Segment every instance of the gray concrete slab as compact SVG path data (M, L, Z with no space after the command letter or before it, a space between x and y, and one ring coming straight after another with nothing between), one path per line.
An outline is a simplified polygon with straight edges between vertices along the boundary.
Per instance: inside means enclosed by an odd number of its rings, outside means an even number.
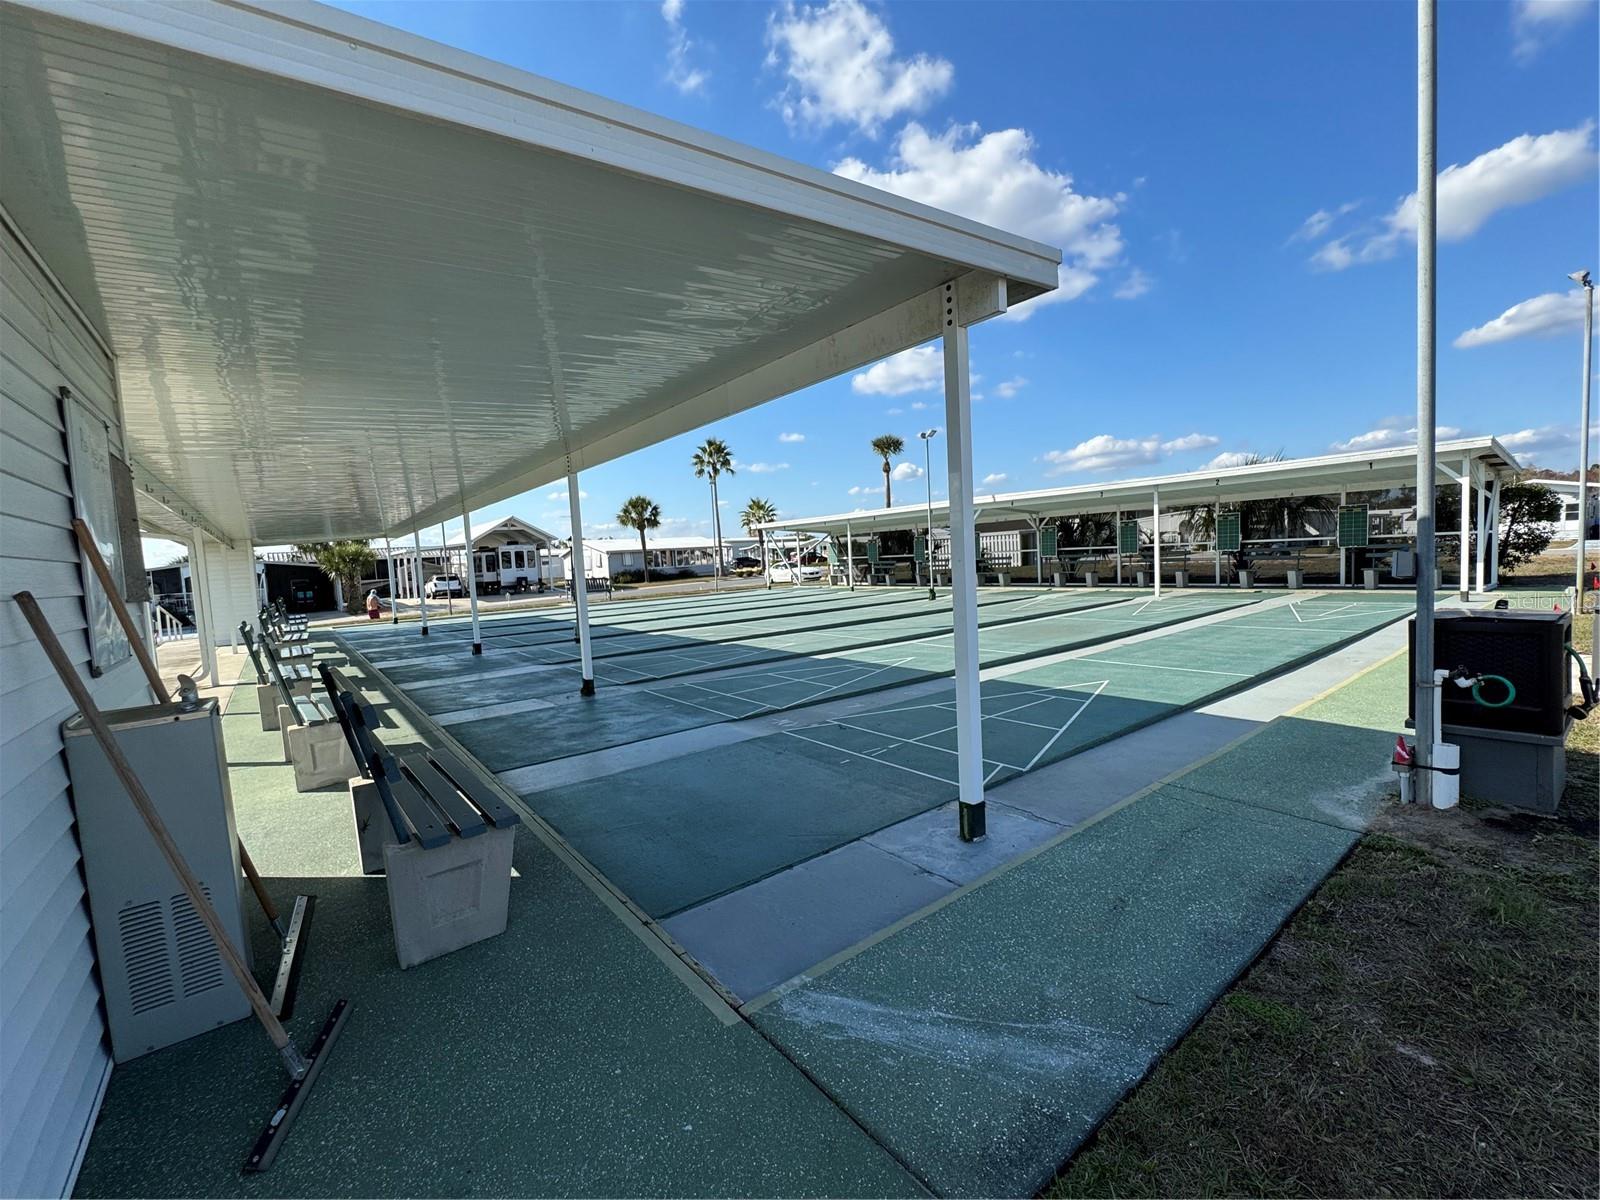
M916 816L868 836L864 841L902 860L943 877L956 885L968 883L1061 833L1062 826L997 802L992 795L987 806L987 837L975 842L964 842L959 839L956 806L953 802Z
M954 883L863 841L857 841L716 899L678 913L662 922L663 929L683 948L741 1000L750 1000L954 890Z

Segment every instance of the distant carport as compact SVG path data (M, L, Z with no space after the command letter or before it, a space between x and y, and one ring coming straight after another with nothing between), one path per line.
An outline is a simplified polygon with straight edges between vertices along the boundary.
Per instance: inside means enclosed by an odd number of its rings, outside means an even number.
M154 528L189 530L193 546L214 545L213 575L249 570L251 545L395 535L566 477L574 537L582 537L578 471L935 338L944 339L953 525L963 832L982 832L966 328L1057 286L1058 251L336 11L311 5L120 0L65 6L26 1L0 4L0 62L6 135L0 143L0 201L6 226L81 311L115 359L133 477ZM586 691L593 691L581 587L577 589ZM209 620L213 640L235 615L218 602Z

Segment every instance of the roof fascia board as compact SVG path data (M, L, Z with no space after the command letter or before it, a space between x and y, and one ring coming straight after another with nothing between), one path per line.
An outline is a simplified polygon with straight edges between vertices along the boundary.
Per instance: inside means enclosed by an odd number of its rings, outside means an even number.
M852 233L1019 281L1028 295L1056 288L1060 250L802 165L320 4L266 0L219 0L204 5L182 0L104 0L92 5L51 0L15 0L18 6L380 105L506 138L514 142Z
M235 538L223 532L200 508L163 480L137 459L133 457L129 462L134 485L140 496L163 509L184 525L204 533L230 550L235 548Z

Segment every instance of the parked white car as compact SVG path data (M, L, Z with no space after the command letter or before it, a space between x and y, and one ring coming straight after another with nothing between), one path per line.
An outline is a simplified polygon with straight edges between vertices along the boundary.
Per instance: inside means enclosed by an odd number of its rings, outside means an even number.
M773 582L794 583L794 567L792 563L775 562L771 568L771 578ZM799 570L799 581L803 583L820 581L827 571L820 565L800 565Z
M430 577L425 585L425 598L430 599L445 597L462 596L466 593L459 575L451 575L437 575Z

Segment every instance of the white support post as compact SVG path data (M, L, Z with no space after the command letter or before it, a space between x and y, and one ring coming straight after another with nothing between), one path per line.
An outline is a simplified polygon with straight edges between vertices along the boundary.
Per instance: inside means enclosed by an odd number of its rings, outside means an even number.
M1491 591L1498 588L1498 563L1500 503L1503 480L1497 476L1490 498L1489 511L1486 523L1486 530L1492 539L1488 556L1488 586Z
M972 488L972 466L969 333L959 311L954 282L943 286L943 361L947 438L948 511L951 525L951 576L956 699L959 836L965 842L985 837L984 767L978 641L975 546L976 540Z
M205 548L205 534L196 530L190 545L190 559L191 597L200 661L198 677L210 679L214 685L219 682L214 631L212 627L212 610L207 552Z
M1459 599L1464 605L1469 598L1469 561L1471 538L1471 513L1472 467L1470 457L1463 457L1461 464L1459 510Z
M569 459L567 477L571 531L571 569L569 583L573 595L582 674L580 695L588 697L595 695L595 687L587 603L587 586L586 553L583 537L579 481Z
M855 583L853 549L853 537L850 522L846 523L846 553L848 581L850 590L854 590Z
M1115 513L1113 536L1114 555L1116 564L1116 582L1119 587L1123 584L1123 570L1120 534L1120 529L1123 518L1123 511L1119 508Z
M1159 600L1161 595L1162 575L1161 550L1161 521L1159 489L1155 487L1152 491L1153 519L1153 582L1154 586L1153 599Z
M470 507L463 495L463 512L465 576L470 609L472 630L472 655L482 655L482 646L475 578L476 574L470 523Z
M391 540L386 535L385 542L391 613L391 624L398 624L398 601L399 597L398 580L394 559Z
M1475 552L1475 571L1476 589L1481 594L1487 591L1486 564L1486 551L1489 539L1489 533L1487 525L1488 499L1488 482L1487 475L1479 479L1476 489L1476 526L1477 532Z
M1339 586L1344 587L1347 583L1347 568L1348 550L1339 543L1338 523L1336 519L1336 528L1335 539L1336 547L1339 557ZM1341 509L1347 504L1347 491L1341 489L1339 501Z
M1434 719L1439 684L1435 677L1435 596L1436 532L1435 505L1438 477L1435 462L1436 435L1436 331L1437 147L1436 0L1417 0L1417 187L1416 192L1417 434L1416 609L1412 655L1412 703L1416 741L1413 769L1413 801L1423 808L1432 808L1434 747L1440 735Z
M423 558L419 530L414 530L413 534L415 557L413 565L413 580L419 602L421 617L420 636L428 636L429 632L427 601L425 591L425 582L423 570Z

